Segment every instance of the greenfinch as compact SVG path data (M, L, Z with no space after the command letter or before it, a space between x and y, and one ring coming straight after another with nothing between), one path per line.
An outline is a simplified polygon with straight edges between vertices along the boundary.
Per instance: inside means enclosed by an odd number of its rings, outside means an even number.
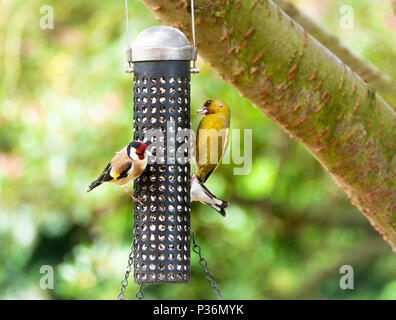
M196 176L201 183L205 183L209 177L217 168L221 161L229 143L230 129L230 122L231 112L229 106L221 100L216 99L212 99L206 101L202 107L196 113L200 115L205 115L200 122L197 132L196 145L196 168L197 166Z

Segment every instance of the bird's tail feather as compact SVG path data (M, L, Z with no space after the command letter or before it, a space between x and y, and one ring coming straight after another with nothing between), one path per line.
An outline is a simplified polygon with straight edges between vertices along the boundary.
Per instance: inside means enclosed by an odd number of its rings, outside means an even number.
M225 210L229 205L229 203L230 202L219 199L212 193L200 182L199 182L202 187L207 195L215 201L215 203L213 204L209 203L205 203L208 205L218 212L224 217L226 216L226 212Z
M216 199L222 202L219 205L215 204L207 204L211 207L216 211L220 213L223 217L226 217L226 213L225 208L227 208L229 203L226 201L222 201L224 200Z
M88 192L89 192L103 183L103 182L98 179L98 180L93 181L90 185L87 191Z

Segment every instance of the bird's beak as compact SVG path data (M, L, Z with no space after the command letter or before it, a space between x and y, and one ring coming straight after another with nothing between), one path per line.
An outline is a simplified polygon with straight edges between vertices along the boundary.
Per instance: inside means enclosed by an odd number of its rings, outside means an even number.
M149 151L146 149L145 151L145 155L151 158L152 156L153 158L153 154Z
M205 105L201 107L196 113L200 115L206 115L208 111L207 107Z

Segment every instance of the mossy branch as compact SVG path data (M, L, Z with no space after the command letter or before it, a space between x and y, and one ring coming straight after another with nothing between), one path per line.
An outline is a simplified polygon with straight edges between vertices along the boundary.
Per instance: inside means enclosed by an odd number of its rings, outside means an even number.
M332 176L337 184L346 192L353 205L357 206L369 220L373 226L391 246L396 253L396 113L376 92L370 85L287 15L271 0L221 0L214 1L202 0L195 4L198 54L218 72L223 79L233 84L240 92L269 117L275 121L294 139L305 146ZM164 24L172 25L189 34L191 29L189 1L171 0L142 0Z

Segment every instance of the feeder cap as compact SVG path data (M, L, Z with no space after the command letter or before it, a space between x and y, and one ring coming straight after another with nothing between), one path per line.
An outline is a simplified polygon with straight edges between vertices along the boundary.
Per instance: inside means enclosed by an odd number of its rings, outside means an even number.
M132 49L132 62L147 61L176 60L194 60L194 51L185 35L179 30L175 28L167 26L159 25L147 29L143 31L137 36Z

